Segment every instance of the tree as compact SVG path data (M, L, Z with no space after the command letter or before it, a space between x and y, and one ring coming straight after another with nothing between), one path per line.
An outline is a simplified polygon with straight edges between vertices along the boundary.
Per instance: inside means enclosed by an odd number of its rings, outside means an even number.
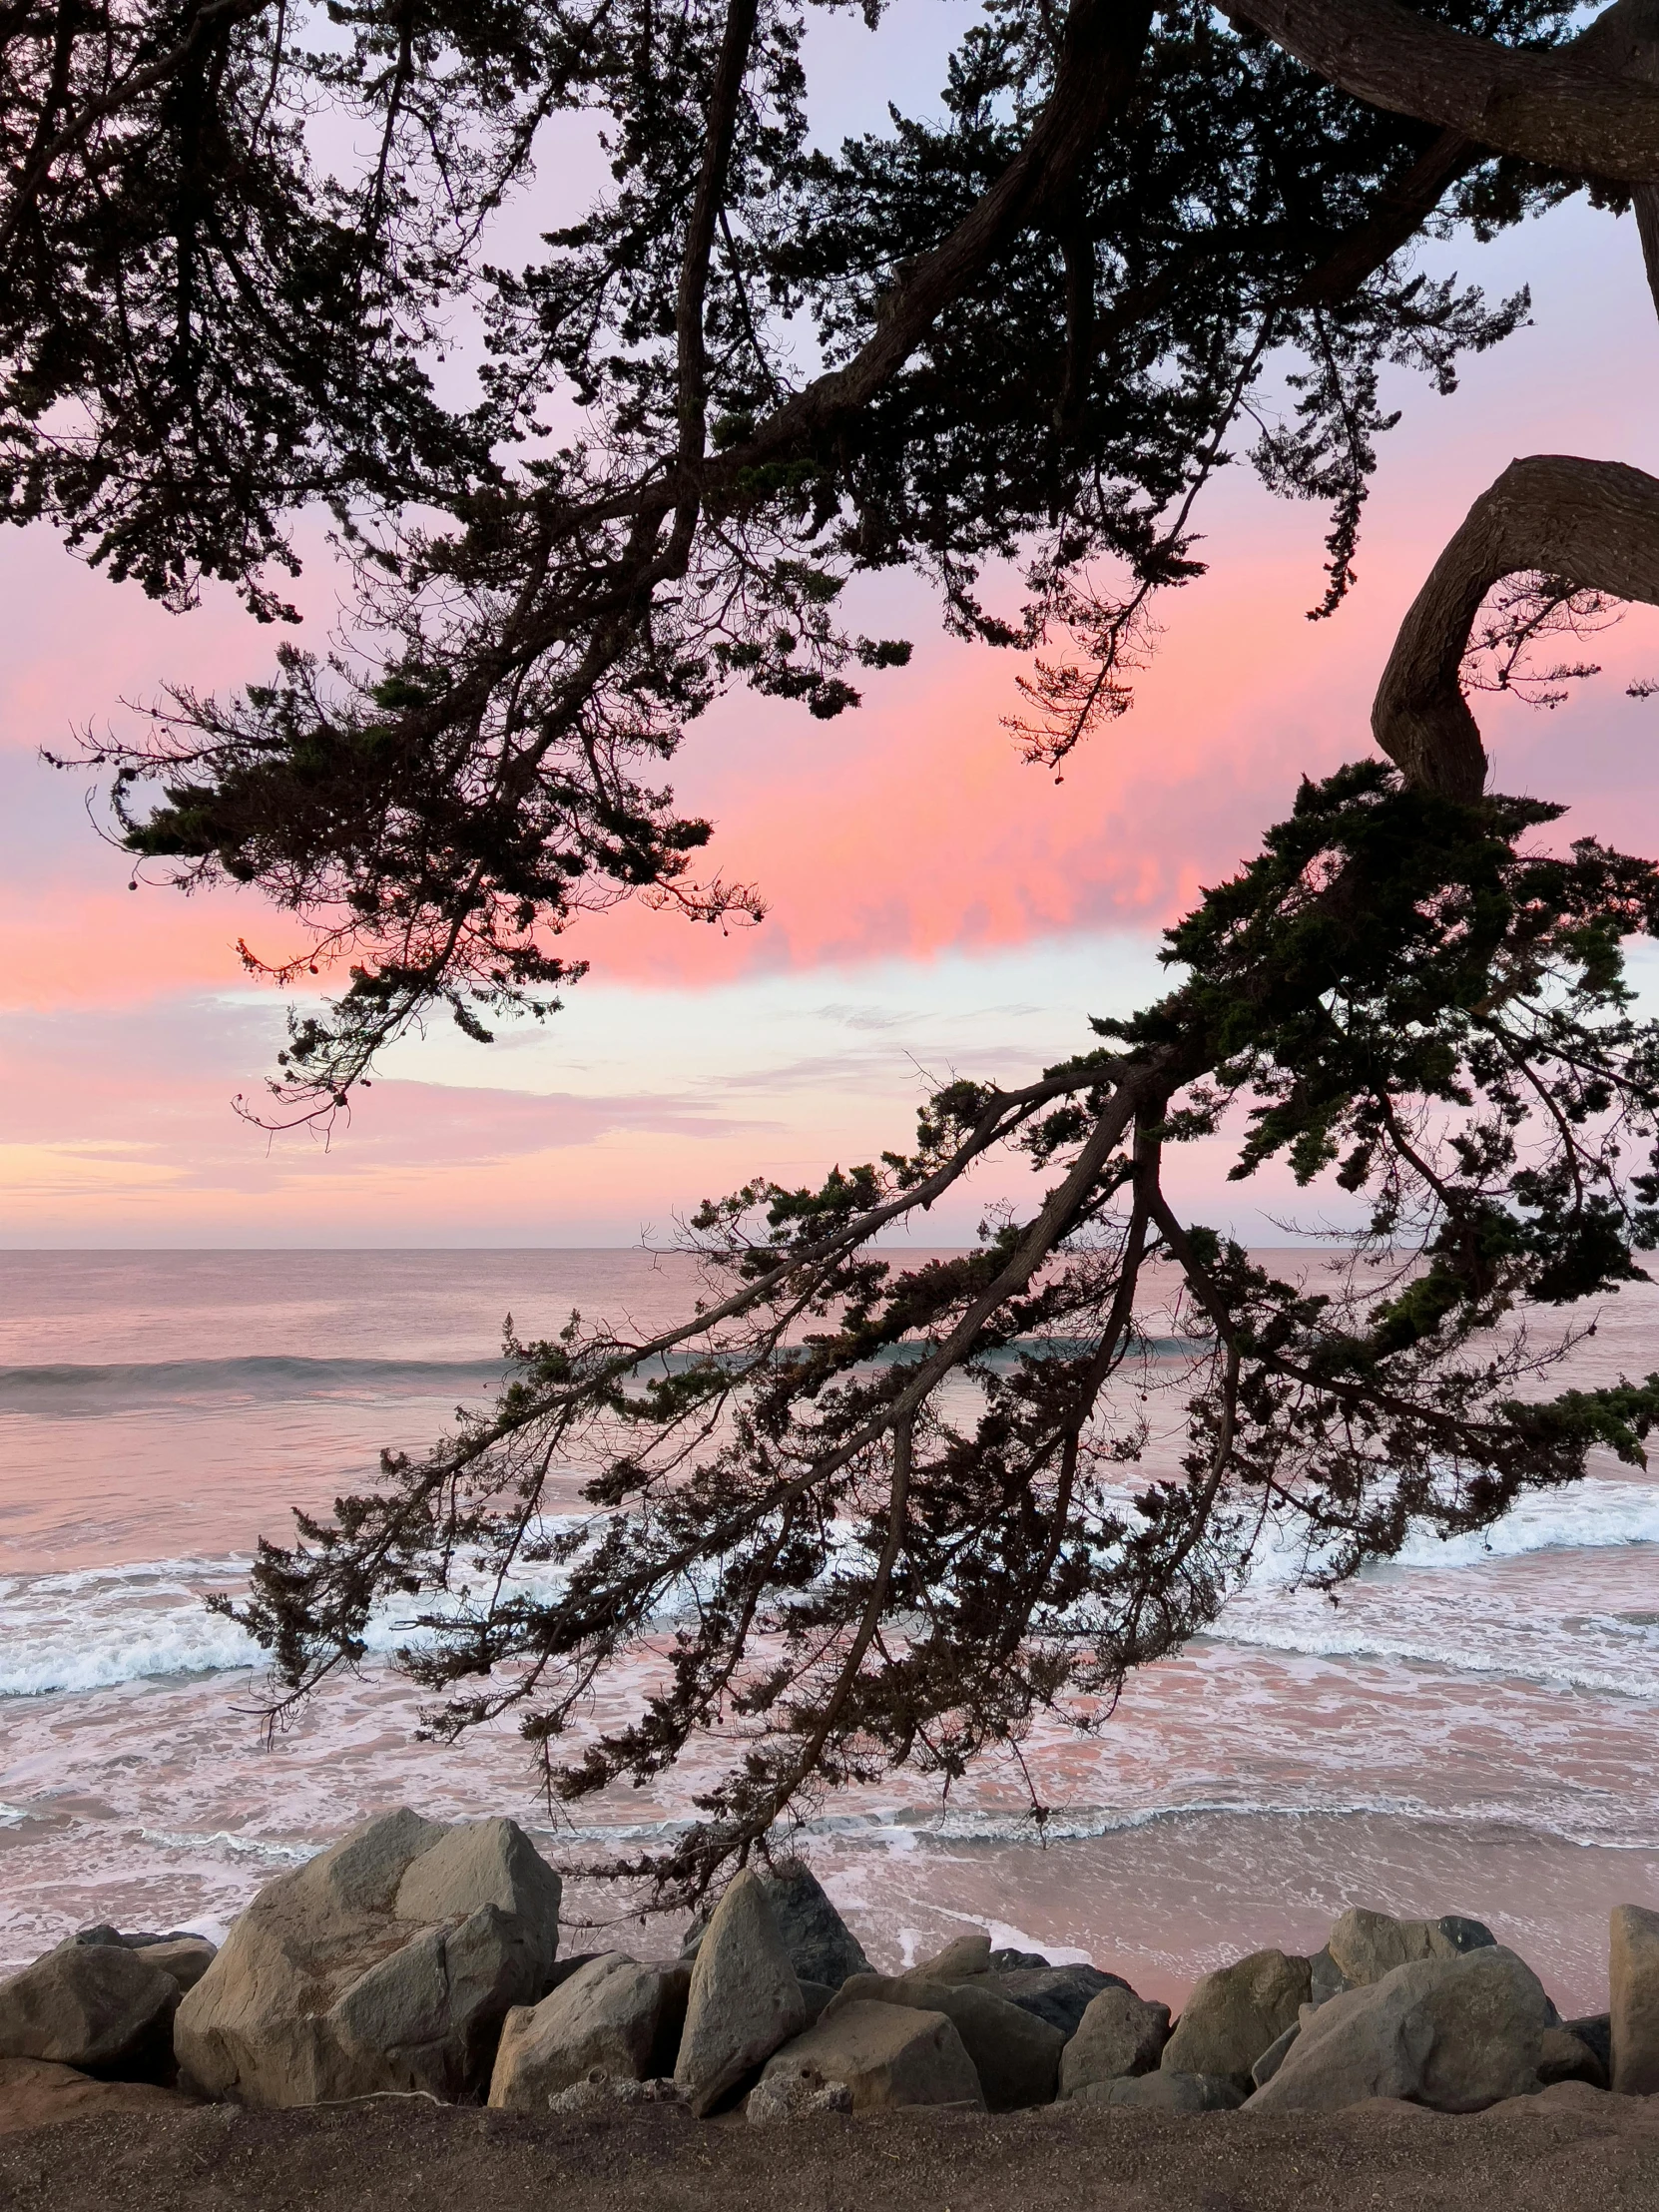
M669 1767L697 1736L724 1731L731 1761L689 1832L657 1856L618 1867L691 1898L826 1789L904 1763L952 1780L990 1745L1017 1747L1036 1711L1109 1712L1129 1673L1211 1622L1267 1541L1289 1545L1307 1582L1331 1589L1425 1525L1446 1534L1488 1528L1522 1492L1578 1480L1595 1445L1635 1462L1659 1408L1659 1379L1542 1394L1572 1335L1536 1343L1528 1319L1640 1277L1635 1255L1659 1242L1659 1025L1634 1018L1620 943L1659 927L1659 867L1580 838L1562 855L1529 838L1561 810L1482 793L1484 759L1456 678L1490 581L1547 561L1557 580L1659 601L1659 480L1613 465L1547 458L1515 463L1476 505L1409 611L1377 698L1376 735L1396 766L1362 762L1303 790L1256 859L1168 933L1166 956L1187 978L1131 1022L1095 1022L1102 1043L1013 1092L959 1080L928 1102L913 1147L805 1191L754 1184L694 1218L695 1243L730 1288L648 1343L572 1321L556 1340L507 1345L512 1375L497 1404L419 1459L387 1458L382 1487L301 1522L294 1548L263 1544L241 1620L270 1652L291 1702L361 1654L375 1603L409 1597L424 1637L401 1654L442 1737L516 1709L552 1796L570 1799ZM1366 1233L1327 1288L1276 1278L1229 1240L1178 1218L1162 1185L1167 1150L1218 1128L1242 1107L1235 1177L1283 1154L1303 1184L1327 1170L1368 1209ZM1056 1178L1032 1216L995 1225L963 1259L895 1268L872 1240L933 1204L995 1146L1021 1149ZM1155 1261L1174 1264L1191 1348L1184 1478L1126 1487L1146 1435L1112 1382L1147 1358L1147 1277ZM559 1753L596 1677L644 1657L657 1677L638 1720ZM562 1527L543 1511L550 1467L588 1464L590 1514ZM965 1376L982 1393L967 1417L947 1389Z
M1536 1313L1618 1288L1659 1237L1659 1029L1634 1017L1619 947L1659 923L1659 867L1583 839L1552 853L1536 835L1560 810L1491 794L1462 679L1472 639L1515 649L1605 594L1659 603L1659 482L1619 465L1545 456L1515 464L1474 506L1403 623L1373 713L1383 755L1303 790L1256 859L1169 933L1172 991L1021 1091L955 1082L923 1110L914 1147L804 1192L754 1184L693 1221L723 1293L648 1345L583 1328L518 1345L499 1404L260 1558L243 1618L295 1699L359 1656L375 1604L416 1598L425 1636L403 1655L444 1735L515 1709L559 1796L658 1772L711 1728L736 1739L698 1826L646 1867L669 1894L696 1896L815 1792L906 1760L948 1778L1045 1708L1114 1698L1130 1671L1205 1625L1270 1535L1325 1587L1397 1550L1411 1527L1485 1528L1524 1490L1576 1480L1596 1445L1635 1459L1659 1408L1659 1379L1544 1394L1567 1340L1535 1342ZM616 191L529 273L488 278L489 402L462 425L433 409L377 480L314 377L297 412L343 516L372 494L385 519L363 552L384 655L362 682L286 652L276 680L226 707L180 692L154 743L110 751L131 849L264 885L358 965L336 1014L296 1025L285 1086L295 1112L328 1111L392 1035L443 999L466 1027L560 982L557 931L577 903L636 887L715 915L748 894L687 880L705 831L641 780L727 681L835 714L903 643L846 634L832 611L848 574L903 562L935 576L957 630L1038 649L1025 739L1051 765L1124 704L1148 597L1193 575L1192 505L1243 417L1274 487L1333 501L1327 613L1346 595L1390 359L1450 380L1459 350L1497 340L1522 311L1413 276L1400 257L1438 209L1484 233L1577 188L1636 211L1651 258L1659 171L1659 0L1620 0L1574 42L1549 6L1240 0L1226 22L1206 10L1075 0L1067 16L994 4L954 61L943 130L908 122L829 158L806 141L797 17L744 0L663 23L642 5L557 15L498 105L510 122L483 198L523 167L527 118L585 100L610 116ZM1164 1155L1234 1117L1241 1177L1276 1155L1364 1201L1368 1234L1329 1290L1278 1280L1169 1204ZM996 1145L1021 1148L1054 1179L1041 1205L953 1263L895 1271L871 1240L941 1197ZM1125 1490L1143 1441L1113 1382L1144 1345L1149 1267L1175 1270L1192 1357L1184 1477ZM376 215L343 226L395 315L461 277ZM475 61L457 110L492 117L504 18L435 25L408 86L442 83L446 40ZM594 1679L645 1651L659 1683L636 1724L558 1753ZM559 375L591 412L590 441L510 453ZM542 1514L549 1465L578 1452L595 1467L578 1526ZM986 559L1023 552L1030 598L1012 622L980 603ZM1273 349L1298 353L1296 422L1277 429L1255 400ZM791 313L810 317L826 365L792 388L778 340ZM392 27L367 17L348 66L353 93ZM449 519L417 531L399 518L416 497ZM401 58L376 111L400 115ZM376 374L399 358L366 323Z
M1650 186L1658 51L1648 0L1622 0L1568 46L1557 0L1445 0L1371 52L1335 7L1237 10L1076 0L1061 22L1043 0L995 0L961 43L935 126L895 113L892 130L827 153L811 145L795 0L692 0L670 26L650 0L335 9L333 44L309 55L300 17L223 0L157 17L141 6L112 50L101 23L45 7L21 20L13 263L17 505L58 515L153 588L187 596L196 568L234 577L271 613L261 561L283 556L282 515L305 499L329 500L359 557L358 659L328 664L288 647L276 673L229 702L178 692L145 738L100 748L130 850L201 880L254 883L312 932L310 949L277 979L345 964L351 976L337 1008L296 1018L274 1114L327 1115L393 1036L445 1003L470 1033L499 1014L546 1003L570 973L558 939L575 909L636 892L715 920L759 909L758 893L691 873L708 825L683 819L660 778L686 727L729 683L834 715L855 704L860 673L903 660L904 640L864 637L836 617L847 579L898 564L931 576L951 630L1035 650L1024 739L1049 767L1121 709L1145 635L1148 600L1197 573L1193 508L1209 476L1251 438L1251 460L1275 489L1331 504L1330 574L1320 613L1341 603L1379 437L1388 363L1415 364L1443 387L1463 350L1496 342L1525 310L1426 278L1410 244L1437 224L1483 236L1576 190L1619 208ZM513 185L534 176L536 125L556 109L602 117L612 189L518 273L479 267L479 223ZM461 301L483 317L489 348L482 403L464 416L440 408L425 380L421 343ZM361 177L324 186L310 173L303 112L321 97L374 121L379 149ZM1022 607L997 609L978 582L994 556L1024 562ZM1287 425L1263 408L1264 378L1289 360L1296 404ZM583 409L581 434L558 441L542 420L551 399ZM81 408L88 430L66 449L46 424Z

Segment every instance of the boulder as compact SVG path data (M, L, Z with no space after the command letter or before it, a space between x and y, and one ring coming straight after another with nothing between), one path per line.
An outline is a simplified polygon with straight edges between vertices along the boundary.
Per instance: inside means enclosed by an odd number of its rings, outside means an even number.
M826 2112L848 2113L852 2110L851 2092L843 2081L827 2082L817 2067L809 2063L794 2067L784 2067L765 2076L750 2093L745 2106L747 2120L754 2125L778 2124Z
M780 1862L761 1878L766 1897L798 1979L837 1988L852 1974L868 1972L871 1966L861 1947L805 1862L793 1859Z
M1428 1959L1449 1959L1494 1944L1495 1938L1485 1925L1462 1916L1446 1916L1434 1921L1403 1921L1363 1909L1350 1909L1333 1927L1327 1947L1334 1964L1350 1985L1373 1984L1402 1964Z
M998 1973L1049 1968L1055 1963L1043 1954L1002 1945L989 1951L989 1969Z
M1106 1973L1087 1963L1056 1966L997 1968L989 1978L1001 1995L1058 2029L1068 2039L1076 2034L1091 2001L1108 1988L1128 1989L1128 1984L1118 1976Z
M1584 2082L1594 2088L1604 2090L1609 2086L1606 2067L1596 2050L1564 2026L1546 2026L1543 2033L1541 2051L1537 2069L1540 2081L1547 2087L1564 2081Z
M1579 2016L1561 2023L1567 2031L1589 2047L1600 2063L1610 2086L1612 2070L1610 2013L1602 2013L1597 2015Z
M921 2012L942 2014L952 2022L974 2067L987 2109L998 2112L1051 2103L1057 2091L1060 2059L1066 2039L1060 2030L996 1992L992 1976L956 1981L934 1981L915 1971L895 1978L871 1974L849 1977L824 2015L829 2021L847 2003L882 2002Z
M953 1982L968 1979L991 1971L991 1945L989 1936L982 1931L955 1939L936 1954L905 1969L908 1974L934 1982Z
M1632 1905L1617 1906L1611 1914L1609 1974L1610 1993L1611 2086L1616 2093L1648 2095L1659 2091L1659 1913Z
M1162 2003L1143 2000L1124 1984L1114 1984L1093 1997L1074 2036L1066 2043L1061 2058L1060 2095L1069 2099L1091 2084L1118 2078L1139 2076L1156 2068L1169 2034L1170 2010Z
M1311 1988L1309 2002L1317 2006L1354 1985L1336 1962L1328 1945L1310 1957Z
M1245 2099L1231 2078L1160 2069L1145 2074L1092 2083L1072 2101L1111 2106L1124 2106L1184 2114L1236 2109Z
M599 2068L612 2078L644 2079L669 2068L656 2063L665 2039L665 2015L683 2014L688 1973L684 1967L667 1969L641 1964L621 1954L603 1954L592 1959L536 2005L512 2008L504 2020L487 2097L491 2107L524 2110L545 2109L550 2097Z
M205 1937L187 1936L163 1938L140 1946L140 1954L145 1962L169 1974L183 1995L196 1986L217 1956L217 1946Z
M760 1878L750 1869L737 1875L714 1911L692 1965L687 2011L674 2073L697 2116L707 2113L788 2040L800 2034L808 2019L798 1980Z
M1311 1970L1309 1959L1266 1948L1203 1977L1194 1988L1161 2055L1161 2067L1170 2071L1230 2078L1244 2095L1250 2089L1252 2067L1269 2046L1298 2021L1300 2008L1310 2000Z
M1336 2110L1375 2098L1409 2099L1442 2111L1468 2112L1536 2089L1550 2005L1535 1975L1515 1954L1501 1946L1485 1946L1448 1959L1424 1959L1394 1968L1380 1981L1357 1986L1304 2015L1302 2027L1273 2076L1249 2099L1251 2110Z
M48 2061L117 2078L159 2080L172 2073L172 2020L180 2002L180 1988L173 1976L123 1944L83 1945L71 1939L0 1983L0 2057Z
M826 2081L840 2081L849 2089L853 2111L882 2107L965 2103L984 2109L978 2076L954 2024L941 2013L920 2011L887 2002L845 2000L844 1990L822 2019L779 2051L765 2069L768 2075L813 2065Z
M171 1974L182 1993L195 1985L214 1958L217 1947L210 1939L190 1932L125 1934L105 1924L78 1931L71 1940L77 1945L113 1945L142 1951L147 1962Z
M96 2117L109 2113L148 2112L191 2109L196 2100L156 2083L96 2078L63 2064L26 2058L0 2058L0 2133L16 2132L65 2120Z
M445 1828L404 1809L371 1819L319 1857L265 1886L235 1925L212 1964L180 2003L174 2040L186 2083L210 2095L266 2106L293 2106L390 2090L424 2091L447 2101L478 2093L488 2078L502 2021L512 2006L535 2003L545 1990L556 1952L560 1882L516 1825L501 1819Z
M799 1981L819 1983L833 1991L851 1974L872 1970L863 1950L805 1862L791 1858L757 1874ZM709 1922L701 1915L687 1932L681 1955L690 1961L696 1957Z
M1252 2068L1252 2084L1259 2089L1277 2073L1301 2031L1300 2021L1284 2032L1257 2060ZM1303 2008L1305 2014L1318 2009L1312 2004Z

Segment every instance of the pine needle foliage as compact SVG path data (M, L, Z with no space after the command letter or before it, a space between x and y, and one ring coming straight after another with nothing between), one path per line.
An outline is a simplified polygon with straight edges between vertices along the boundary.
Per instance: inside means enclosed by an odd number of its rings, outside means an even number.
M760 1181L700 1210L687 1235L708 1269L710 1295L649 1341L572 1320L555 1340L509 1344L502 1395L422 1457L388 1457L379 1487L301 1521L293 1547L263 1546L240 1618L271 1655L276 1718L362 1654L377 1608L411 1623L399 1664L431 1696L426 1726L442 1739L514 1713L555 1802L652 1779L712 1741L727 1757L688 1828L654 1855L609 1865L685 1902L838 1788L907 1768L948 1789L987 1753L1013 1756L1043 1713L1102 1727L1131 1672L1205 1629L1270 1545L1330 1591L1424 1528L1447 1536L1489 1528L1520 1495L1577 1481L1596 1448L1636 1464L1659 1407L1659 1374L1598 1388L1550 1388L1576 1333L1539 1319L1618 1292L1659 1237L1659 1028L1634 1012L1620 947L1659 926L1659 867L1581 838L1561 852L1538 841L1560 809L1496 796L1470 805L1424 795L1383 765L1360 764L1302 792L1257 857L1167 935L1175 987L1132 1021L1097 1021L1095 1044L1018 1091L956 1081L926 1103L913 1147L795 1191ZM1290 1280L1174 1210L1163 1184L1173 1148L1230 1137L1239 1178L1282 1155L1305 1186L1329 1174L1367 1208L1367 1232L1340 1262ZM1040 1204L989 1224L972 1253L905 1267L876 1240L924 1214L997 1148L1023 1153L1048 1182ZM1139 1473L1149 1440L1140 1397L1156 1372L1179 1375L1186 1401L1179 1471ZM590 1721L590 1695L621 1667L654 1683L637 1717L612 1730ZM573 1462L589 1470L582 1513L552 1512L548 1483Z

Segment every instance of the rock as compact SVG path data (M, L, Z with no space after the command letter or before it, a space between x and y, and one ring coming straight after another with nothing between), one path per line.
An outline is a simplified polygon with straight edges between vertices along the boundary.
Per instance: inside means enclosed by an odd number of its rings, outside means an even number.
M72 2119L95 2117L110 2113L191 2110L196 2100L175 2090L150 2082L99 2079L63 2064L26 2058L0 2058L0 2133L15 2132Z
M196 1984L215 1955L217 1947L210 1939L190 1932L124 1934L106 1923L77 1932L70 1941L79 1946L113 1945L143 1951L147 1962L171 1974L183 1992Z
M531 1944L536 1980L544 1980L554 1966L562 1887L559 1876L544 1862L523 1830L508 1820L488 1820L457 1825L410 1862L398 1884L392 1912L398 1921L419 1924L446 1924L463 1919L486 1905L522 1922Z
M867 1957L810 1869L801 1860L782 1861L760 1879L797 1978L837 1988L852 1974L871 1970Z
M1060 2059L1066 2040L1060 2030L997 1993L990 1976L958 1981L934 1981L914 1971L895 1978L871 1974L850 1977L823 2016L830 2021L843 2005L853 2002L883 2002L921 2012L942 2014L953 2023L975 2069L986 2106L996 2112L1050 2103L1056 2095Z
M1659 2092L1659 1913L1632 1905L1617 1906L1611 1914L1609 1977L1610 1997L1611 2087L1617 2093L1646 2095Z
M266 2106L292 2106L389 2090L424 2091L447 2101L478 2093L488 2079L501 2023L510 2008L539 2000L551 1971L557 1944L558 1879L510 1821L487 1821L446 1829L405 1809L370 1820L312 1861L267 1885L235 1925L212 1964L179 2006L174 2039L186 2082L210 2095Z
M210 1939L190 1932L124 1934L106 1923L78 1931L69 1942L76 1946L108 1947L113 1946L142 1951L147 1962L171 1974L182 1993L195 1985L214 1958L217 1947Z
M756 1870L799 1981L820 1983L833 1991L852 1973L871 1971L866 1955L808 1867L801 1861L789 1858L766 1872ZM688 1929L681 1955L695 1960L709 1922L701 1915Z
M853 2096L844 2081L827 2082L817 2067L809 2063L794 2067L784 2067L763 2077L746 2101L746 2117L752 2125L780 2124L824 2112L851 2113Z
M1042 1954L1026 1951L1011 1947L998 1947L989 1952L989 1969L1002 1975L1016 1971L1047 1969L1054 1963Z
M997 1969L990 1977L1000 1994L1054 2027L1069 2039L1077 2031L1091 2001L1108 1987L1129 1988L1121 1977L1104 1972L1087 1963L1058 1966Z
M1547 2087L1564 2081L1584 2082L1597 2089L1605 2090L1609 2084L1605 2065L1595 2050L1564 2026L1546 2026L1543 2033L1541 2051L1537 2069L1540 2081Z
M1112 2106L1126 2106L1182 2114L1189 2114L1236 2109L1245 2099L1231 2078L1161 2068L1144 2074L1092 2083L1072 2101Z
M1495 1938L1482 1923L1460 1916L1448 1916L1432 1921L1402 1921L1363 1909L1351 1909L1334 1925L1327 1948L1336 1967L1352 1986L1373 1984L1401 1964L1432 1958L1449 1959L1494 1944Z
M1310 1957L1311 1986L1309 2000L1315 2007L1354 1985L1337 1963L1328 1945Z
M664 2105L684 2113L689 2111L684 2090L670 2080L658 2078L642 2080L611 2076L604 2068L596 2067L580 2080L550 2095L547 2109L560 2113L599 2116L648 2104Z
M1266 1948L1203 1977L1194 1988L1162 2053L1160 2064L1165 2070L1231 2078L1243 2095L1249 2091L1253 2064L1298 2018L1301 2007L1310 1999L1311 1971L1309 1959Z
M825 1984L810 1980L800 1980L799 1985L809 2024L816 2021L835 1994L835 1989Z
M990 1971L991 1947L989 1936L981 1931L955 1939L936 1954L905 1969L909 1975L935 1982L961 1981Z
M945 2015L882 2002L846 2000L844 1989L821 2020L778 2052L767 2067L767 2074L813 2065L824 2078L846 2084L854 2111L882 2107L965 2103L983 2111L984 2102L977 2073L954 2024Z
M205 1937L186 1936L164 1938L141 1946L140 1953L145 1962L171 1975L182 1995L195 1987L217 1955L217 1946Z
M1249 2100L1251 2110L1336 2110L1377 2097L1413 2100L1442 2111L1470 2111L1535 2090L1550 2004L1534 1974L1514 1953L1500 1946L1485 1946L1455 1957L1417 1960L1393 1969L1380 1981L1357 1986L1310 2012L1276 2072Z
M1061 2058L1060 2096L1072 2098L1088 2085L1117 2078L1138 2076L1156 2068L1169 2034L1170 2010L1163 2004L1142 1999L1122 1983L1108 1987L1090 2001L1075 2035L1066 2043Z
M1610 2013L1601 2013L1596 2015L1582 2016L1562 2022L1564 2028L1588 2046L1599 2061L1610 2086L1612 2069Z
M1301 2031L1300 2021L1284 2032L1257 2060L1252 2068L1252 2083L1257 2088L1264 2086L1278 2071ZM1318 2009L1317 2005L1303 2007L1305 2013Z
M692 1967L687 2011L675 2072L697 2116L704 2115L779 2048L805 2028L807 2016L798 1981L761 1881L751 1869L737 1875L712 1915Z
M0 1983L0 2057L49 2061L118 2078L158 2080L172 2073L172 2023L181 1994L173 1976L123 1944L82 1945L71 1939Z
M490 2082L488 2101L493 2108L542 2110L553 2095L599 2069L614 2079L645 2079L660 2069L654 2064L664 2039L664 2010L684 2012L686 1968L664 1970L615 1953L594 1957L536 2005L515 2007L505 2016Z

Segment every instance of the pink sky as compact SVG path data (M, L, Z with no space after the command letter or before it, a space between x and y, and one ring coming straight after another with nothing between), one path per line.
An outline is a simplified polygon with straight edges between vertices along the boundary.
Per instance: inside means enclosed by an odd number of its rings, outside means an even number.
M204 689L260 675L273 643L222 598L179 620L80 568L39 528L0 539L0 580L11 615L0 751L7 800L0 895L7 1241L16 1244L616 1242L761 1169L796 1181L904 1137L924 1065L1016 1075L1077 1046L1083 1013L1145 996L1155 931L1243 856L1309 774L1368 750L1368 703L1398 616L1468 502L1513 454L1556 449L1659 467L1650 403L1659 339L1630 225L1573 208L1462 261L1493 291L1532 281L1535 325L1470 367L1449 402L1402 379L1406 422L1386 440L1354 602L1334 623L1312 625L1324 519L1268 499L1239 469L1203 510L1213 574L1163 605L1164 638L1132 712L1054 782L1021 764L999 719L1014 703L1011 658L942 641L919 590L869 585L869 622L916 638L912 667L871 681L863 711L823 726L798 709L736 697L693 732L676 771L681 797L719 824L714 858L729 875L759 879L773 907L761 929L723 935L634 908L581 925L575 943L596 965L559 1022L485 1052L442 1035L406 1048L329 1148L298 1138L271 1146L227 1105L268 1066L280 1012L240 974L234 938L280 943L281 929L252 898L128 891L122 856L96 841L81 811L85 783L40 767L34 751L176 675ZM1483 714L1501 785L1571 802L1574 827L1659 851L1658 705L1623 698L1625 677L1659 673L1659 625L1643 610L1597 648L1610 673L1557 715ZM333 585L319 560L305 581L306 635L326 629Z

